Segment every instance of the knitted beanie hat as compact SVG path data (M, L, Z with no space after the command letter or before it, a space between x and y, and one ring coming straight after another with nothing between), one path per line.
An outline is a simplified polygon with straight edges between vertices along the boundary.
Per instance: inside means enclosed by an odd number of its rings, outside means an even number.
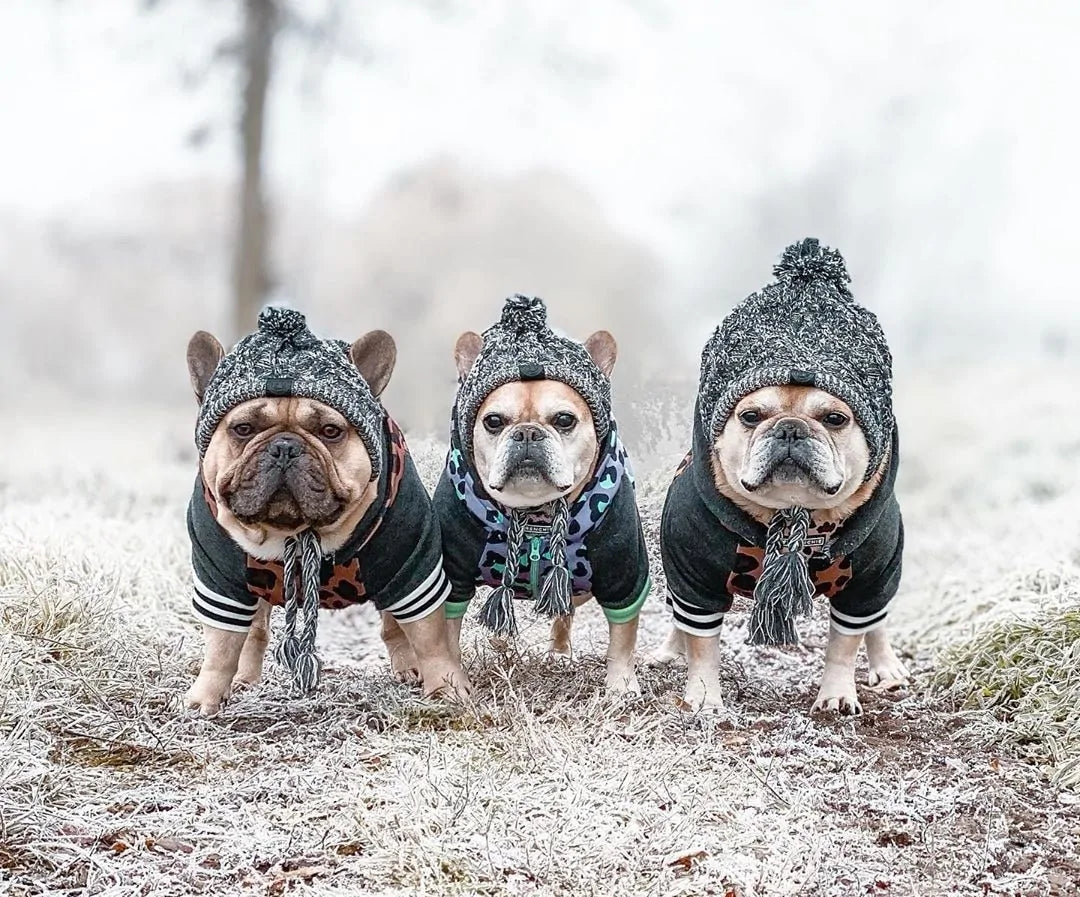
M565 383L579 393L590 408L598 438L602 445L610 430L610 381L594 362L582 344L557 334L548 327L546 307L542 299L515 295L506 300L500 321L484 331L482 348L471 369L460 383L456 402L458 434L465 456L471 456L473 427L481 405L494 390L508 382L550 379Z
M741 302L718 327L702 353L699 393L699 413L704 432L711 442L719 435L740 399L761 387L793 384L815 386L848 403L866 438L871 452L866 478L875 474L891 442L894 421L891 396L892 358L876 315L855 303L848 285L851 281L841 254L809 237L788 247L773 270L775 281Z
M234 407L254 398L295 396L317 400L340 412L359 433L371 459L373 480L379 476L383 462L382 430L385 412L351 359L349 344L343 341L318 338L308 329L304 315L292 309L269 306L260 313L257 331L245 337L222 359L205 391L196 426L195 440L200 456L204 455L219 422Z

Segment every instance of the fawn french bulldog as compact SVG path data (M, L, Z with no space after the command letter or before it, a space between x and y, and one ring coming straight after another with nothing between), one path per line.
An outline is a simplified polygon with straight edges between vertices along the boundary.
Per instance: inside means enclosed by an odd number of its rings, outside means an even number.
M467 331L458 339L454 354L459 376L448 461L434 495L452 593L446 605L452 644L459 643L461 620L479 584L492 587L479 618L500 636L517 634L514 599L533 600L536 611L551 618L551 652L569 657L572 611L594 597L609 621L606 686L612 694L639 693L634 656L639 611L650 589L648 559L629 464L610 412L610 376L618 350L612 334L601 330L581 344L557 334L547 326L545 304L538 299L515 296L506 301L500 321L480 335Z
M188 346L188 369L200 407L196 433L201 463L188 513L194 576L193 608L203 624L205 653L201 671L185 698L187 706L212 716L227 702L236 687L260 681L268 640L271 605L285 606L285 635L277 656L289 669L298 692L314 690L321 670L315 651L318 609L372 601L382 616L382 635L393 671L400 679L422 682L424 693L467 693L470 686L448 644L443 606L451 588L442 568L439 528L400 431L377 400L392 374L397 353L391 336L377 330L350 344L314 337L300 312L270 307L260 315L258 330L240 341L229 354L208 332L195 333Z
M899 456L891 399L891 356L875 315L854 303L842 257L809 239L788 248L774 271L777 280L735 308L704 347L692 449L670 486L662 518L661 542L674 628L668 642L653 658L664 662L684 655L687 662L686 702L694 708L722 706L718 669L719 630L735 596L753 599L748 638L752 644L797 643L794 617L810 613L815 595L829 599L831 625L824 672L812 710L861 714L854 675L857 653L865 639L871 687L896 688L906 684L908 673L889 644L884 624L901 576L903 528L894 488Z

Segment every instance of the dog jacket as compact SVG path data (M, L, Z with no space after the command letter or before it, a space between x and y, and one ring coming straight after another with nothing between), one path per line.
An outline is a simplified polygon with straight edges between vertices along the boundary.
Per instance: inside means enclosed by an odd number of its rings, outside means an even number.
M713 479L711 449L697 415L692 450L677 472L666 498L661 523L661 549L675 627L696 636L716 636L735 595L751 598L762 570L767 529L718 492ZM888 466L871 498L843 523L811 526L803 550L816 596L829 598L832 628L844 634L856 636L882 626L900 582L904 527L894 492L899 453L898 433L894 427Z
M370 601L402 622L416 622L438 609L450 595L450 585L442 567L440 530L427 492L420 479L398 426L386 415L383 430L382 457L388 460L379 476L377 497L345 545L319 562L319 602L321 607L338 608ZM193 608L200 619L212 627L239 632L247 631L261 599L278 606L284 603L284 565L281 560L263 561L246 554L217 522L215 503L200 474L196 481L187 516L194 574Z

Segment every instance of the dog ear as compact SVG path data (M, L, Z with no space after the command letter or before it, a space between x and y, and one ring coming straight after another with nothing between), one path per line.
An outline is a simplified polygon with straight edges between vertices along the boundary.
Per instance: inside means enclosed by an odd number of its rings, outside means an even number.
M589 336L584 345L589 355L595 363L606 376L610 376L617 358L617 344L611 333L605 330L600 330Z
M350 355L353 362L370 388L374 396L379 397L388 384L396 363L396 345L392 336L384 330L374 330L355 340L350 349Z
M207 387L225 352L220 342L211 334L205 331L198 331L191 337L187 349L187 362L190 379L197 401L201 404Z
M460 381L465 379L482 349L483 339L478 333L467 331L460 335L455 345L454 358Z

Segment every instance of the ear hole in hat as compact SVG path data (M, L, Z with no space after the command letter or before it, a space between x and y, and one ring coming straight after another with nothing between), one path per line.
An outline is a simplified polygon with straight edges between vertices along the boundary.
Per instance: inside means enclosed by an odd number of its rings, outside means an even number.
M597 366L606 376L610 376L617 358L617 344L612 334L604 329L592 334L585 342L585 347L589 355Z
M378 397L388 384L396 363L396 344L391 335L384 330L373 330L356 340L350 348L350 357L374 395Z
M190 379L197 401L201 404L207 387L225 353L221 343L211 334L205 331L198 331L191 337L187 349L187 362Z
M467 331L460 335L456 342L454 352L454 359L459 378L462 381L468 374L481 351L483 346L483 339L478 333Z

